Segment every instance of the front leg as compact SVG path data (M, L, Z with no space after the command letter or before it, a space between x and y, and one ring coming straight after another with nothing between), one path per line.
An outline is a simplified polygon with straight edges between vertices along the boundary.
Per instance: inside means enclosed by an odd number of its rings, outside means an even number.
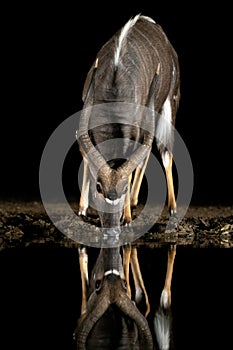
M130 204L130 200L131 184L132 174L131 174L128 179L128 189L126 194L125 203L123 214L123 223L126 225L130 224L132 221L131 209Z
M82 187L79 205L79 210L78 215L81 215L86 216L87 208L88 210L89 200L89 190L90 182L88 174L88 165L87 160L84 156L83 158L84 164L83 178Z
M132 245L128 244L123 247L123 266L126 283L126 287L128 296L131 298L131 290L129 278L129 269L131 254L131 246Z

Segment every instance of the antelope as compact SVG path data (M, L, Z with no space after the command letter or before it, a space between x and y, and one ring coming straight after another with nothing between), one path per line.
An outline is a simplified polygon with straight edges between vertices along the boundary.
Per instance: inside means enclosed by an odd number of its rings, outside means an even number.
M117 233L122 222L127 225L132 222L131 208L137 206L139 193L143 178L154 140L160 153L166 176L167 188L167 202L169 210L171 216L176 216L176 201L174 191L172 168L173 160L174 127L180 96L180 81L179 64L177 54L160 25L156 24L152 18L138 14L127 22L99 51L87 75L83 90L83 108L81 112L79 128L76 132L76 136L83 159L84 166L82 187L79 205L79 215L86 216L88 208L92 202L96 206L102 227L107 229L107 234ZM116 144L113 140L121 138L121 142ZM101 147L101 143L106 143L106 147ZM133 118L137 113L136 122Z
M167 262L167 268L164 285L161 295L159 307L155 314L153 325L150 325L147 320L150 309L148 298L141 272L137 254L137 248L134 246L127 250L127 254L122 256L120 251L120 247L108 248L101 248L93 269L89 281L87 247L79 247L79 261L82 284L82 294L81 315L78 320L75 335L77 350L97 348L98 339L105 338L105 344L100 348L113 348L112 342L117 342L116 346L131 349L156 349L157 347L161 350L170 349L171 337L171 286L176 250L176 245L172 245L168 247ZM133 300L129 295L127 287L129 283L128 274L129 266L131 266L133 274L133 280L135 284L135 296ZM140 307L140 302L143 297L146 299L147 309L144 316ZM117 333L117 338L107 333L111 331L108 326L109 323L114 323L113 335ZM155 334L155 339L153 336L153 331Z

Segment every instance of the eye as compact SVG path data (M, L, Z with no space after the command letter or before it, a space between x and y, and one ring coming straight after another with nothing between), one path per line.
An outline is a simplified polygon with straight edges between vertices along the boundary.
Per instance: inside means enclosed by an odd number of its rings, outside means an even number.
M100 183L98 182L97 181L96 188L96 189L98 193L102 193L102 187Z
M95 288L97 292L100 288L101 286L101 280L96 280L95 284Z
M128 186L125 186L124 190L123 188L123 194L126 194L128 190Z

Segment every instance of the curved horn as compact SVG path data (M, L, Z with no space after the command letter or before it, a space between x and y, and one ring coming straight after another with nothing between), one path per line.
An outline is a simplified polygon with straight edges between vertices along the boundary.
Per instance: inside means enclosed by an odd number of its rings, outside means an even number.
M111 169L104 158L96 149L92 143L89 135L88 132L86 132L78 136L78 140L80 147L85 154L86 159L87 157L88 162L92 164L94 167L96 172L101 169L106 175L110 173Z
M120 172L123 177L128 177L145 158L151 148L152 147L144 144L142 146L141 144L138 148L123 165L118 168L118 172Z
M94 165L96 171L104 166L105 166L104 172L110 171L110 168L103 157L95 148L90 138L88 131L89 120L91 113L93 100L94 90L94 82L97 69L98 65L98 57L95 62L92 75L90 84L88 88L84 105L84 108L81 113L80 119L79 128L76 132L76 138L79 144L81 149L84 153L89 161Z
M140 312L130 299L127 294L122 292L123 293L120 293L119 297L116 302L116 304L123 313L131 318L136 324L138 328L141 337L140 341L143 345L145 350L153 350L153 340L150 329L148 323L146 319Z
M109 306L110 302L109 301L109 297L106 297L106 295L102 294L100 298L97 298L97 302L95 307L90 310L78 324L77 328L75 334L76 332L77 349L80 350L85 350L86 348L86 341L89 334L92 329L96 323L102 316L105 312Z
M154 137L155 119L154 101L155 97L156 87L159 75L160 69L160 63L159 63L155 74L150 87L148 97L146 113L148 113L148 109L152 110L152 114L153 115L149 116L149 122L148 120L148 116L145 116L143 123L147 122L146 123L146 127L144 129L145 134L143 144L139 146L129 159L118 169L122 175L128 177L142 161L143 161L150 150L151 149Z

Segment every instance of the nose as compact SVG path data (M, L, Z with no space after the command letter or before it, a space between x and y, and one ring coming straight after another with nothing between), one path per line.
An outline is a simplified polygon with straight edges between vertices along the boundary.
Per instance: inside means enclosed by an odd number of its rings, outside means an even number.
M117 195L116 191L109 191L107 196L108 198L109 199L113 201L117 199Z
M117 227L115 228L102 228L103 240L102 239L103 246L110 248L111 247L116 247L120 245L120 235L121 231L119 227L118 229Z

